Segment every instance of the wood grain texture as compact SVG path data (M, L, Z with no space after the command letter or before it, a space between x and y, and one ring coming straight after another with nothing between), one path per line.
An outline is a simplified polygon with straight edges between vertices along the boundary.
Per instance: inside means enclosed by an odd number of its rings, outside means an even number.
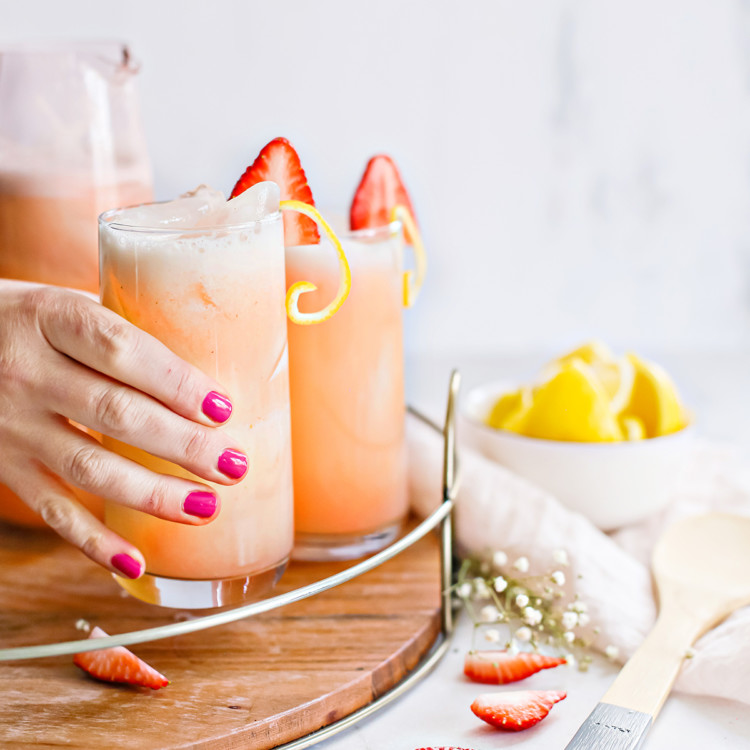
M439 632L440 585L438 540L432 535L372 572L316 597L243 621L184 636L135 646L131 649L168 677L172 684L159 691L108 685L91 680L73 665L71 656L0 664L0 746L5 747L49 747L154 749L181 748L246 748L265 750L305 735L369 703L403 678L429 649ZM41 532L29 532L0 525L0 642L6 647L81 638L74 625L80 617L112 634L161 625L189 617L190 613L149 606L123 594L110 576L57 537ZM341 563L292 564L274 593L305 585L348 567Z

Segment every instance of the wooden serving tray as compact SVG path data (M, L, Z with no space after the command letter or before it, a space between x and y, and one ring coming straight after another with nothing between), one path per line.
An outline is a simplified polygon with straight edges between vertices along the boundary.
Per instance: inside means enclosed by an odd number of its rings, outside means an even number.
M0 746L5 747L49 747L154 749L181 748L247 748L263 750L300 738L361 708L398 683L430 649L440 632L440 571L438 539L430 534L377 569L338 587L297 603L242 621L191 634L133 646L132 650L168 677L172 684L158 691L105 684L91 679L73 665L70 656L0 663ZM150 606L125 595L106 572L50 533L21 530L0 524L0 647L42 644L85 637L74 626L80 617L112 634L162 625L190 617L190 613ZM349 567L347 563L292 563L274 594L300 587Z

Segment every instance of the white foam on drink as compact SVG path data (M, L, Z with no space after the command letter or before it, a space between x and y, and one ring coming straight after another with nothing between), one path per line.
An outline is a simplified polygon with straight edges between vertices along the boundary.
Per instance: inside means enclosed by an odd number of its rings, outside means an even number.
M261 182L251 187L238 196L228 201L221 191L202 185L172 201L138 206L119 212L113 219L116 223L134 227L164 229L186 229L213 228L239 225L258 221L278 212L280 193L278 186L272 182Z

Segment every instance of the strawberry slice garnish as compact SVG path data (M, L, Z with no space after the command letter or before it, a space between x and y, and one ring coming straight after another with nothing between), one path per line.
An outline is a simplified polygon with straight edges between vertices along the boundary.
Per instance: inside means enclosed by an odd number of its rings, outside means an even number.
M415 217L411 201L395 164L389 156L380 154L370 159L354 196L350 210L350 229L355 230L385 226L391 221L393 208L398 204L407 208L412 217ZM413 244L413 237L405 230L406 243Z
M533 726L545 718L554 704L566 698L567 693L556 691L518 691L516 692L490 693L481 695L471 704L471 709L476 716L499 729L511 731L520 731Z
M126 648L121 646L105 649L75 654L73 658L74 664L96 679L108 682L123 683L151 688L155 690L167 686L170 682L161 674ZM107 633L98 627L94 627L88 638L95 638L106 637Z
M464 673L468 678L476 682L491 684L506 684L524 679L541 670L557 667L567 662L564 658L553 657L534 652L523 652L513 653L503 650L487 650L468 653L465 658Z
M253 185L263 181L273 181L280 187L280 200L295 200L315 206L313 196L297 153L286 138L275 138L263 147L253 163L245 171L233 188L230 199L239 195ZM314 221L300 213L284 212L284 240L286 246L317 244L320 239L319 231Z

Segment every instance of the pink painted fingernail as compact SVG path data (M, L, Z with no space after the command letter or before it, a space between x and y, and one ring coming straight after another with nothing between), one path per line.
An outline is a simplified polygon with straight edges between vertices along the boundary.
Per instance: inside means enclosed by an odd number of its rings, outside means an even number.
M129 555L124 553L118 553L111 558L111 562L112 566L125 576L131 579L135 579L139 578L142 572L141 563Z
M202 405L202 412L213 421L219 423L223 423L227 421L232 413L232 404L226 397L214 391L210 391L204 399Z
M242 453L233 449L227 449L221 455L218 461L218 469L227 476L233 479L238 479L246 474L248 467L248 461L246 456Z
M207 518L212 516L215 512L217 504L217 498L213 493L206 491L193 491L188 494L183 503L183 511L187 514L201 518Z

